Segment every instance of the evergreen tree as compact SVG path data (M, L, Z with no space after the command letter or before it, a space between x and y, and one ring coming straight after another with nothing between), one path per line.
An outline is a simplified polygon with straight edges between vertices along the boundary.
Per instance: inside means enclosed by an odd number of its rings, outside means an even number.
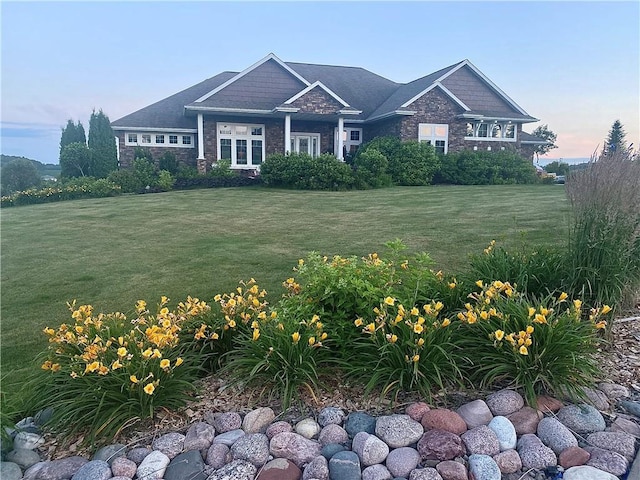
M110 125L109 118L100 110L97 114L94 109L91 116L89 126L88 146L91 151L91 175L100 178L106 177L111 171L116 171L118 166L117 159L117 149L115 139L115 135Z
M63 127L61 136L60 145L60 155L64 147L72 143L81 143L86 144L87 140L84 128L81 122L79 120L75 125L72 119L69 119L66 127Z
M616 151L625 151L627 148L627 146L625 138L626 134L620 121L621 120L615 120L607 137L603 150L603 154L613 153Z

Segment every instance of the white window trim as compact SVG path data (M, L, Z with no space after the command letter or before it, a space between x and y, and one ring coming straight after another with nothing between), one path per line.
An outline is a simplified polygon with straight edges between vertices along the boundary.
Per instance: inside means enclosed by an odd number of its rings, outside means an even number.
M296 137L311 137L317 139L317 156L321 155L321 133L305 132L290 132L290 143L294 141L294 149L291 153L301 153L296 150ZM302 152L305 153L307 152Z
M476 141L497 142L517 142L517 124L509 122L493 122L489 121L485 122L479 121L474 122L467 122L473 124L473 128L474 136L464 136L464 140ZM494 124L499 124L501 128L501 134L504 135L508 126L512 124L514 131L514 137L511 138L502 136L500 137L493 137L489 136L485 137L478 136L478 132L481 125L486 124L490 134L491 129Z
M363 129L359 127L343 127L343 146L347 154L349 154L352 146L360 146L363 142ZM334 128L334 148L336 151L339 149L338 142L338 128ZM355 141L351 140L351 131L359 131L360 141Z
M265 160L266 129L264 124L251 124L224 122L217 122L216 127L217 158L221 160L221 139L231 139L231 163L230 168L235 169L247 169L254 168L259 169L261 164L252 164L252 140L260 140L262 143L262 164ZM247 164L237 164L237 157L236 140L247 140ZM221 134L220 129L222 125L231 126L232 134ZM235 134L235 126L247 127L247 134ZM252 135L250 131L254 128L262 128L262 135Z
M159 131L155 132L151 131L136 131L134 132L125 132L125 146L157 147L160 148L195 148L194 141L194 134L181 132L165 131ZM178 143L174 144L169 142L169 137L173 135L178 136ZM191 137L191 144L182 144L182 137L186 136ZM156 143L156 135L160 135L164 136L164 143ZM142 142L142 135L149 135L151 140L149 143ZM129 135L136 135L136 142L129 142Z
M449 130L449 125L447 124L420 123L419 122L418 129L418 142L429 142L435 148L436 146L435 141L445 141L444 150L444 154L448 153L448 148L449 142L448 138ZM421 134L421 127L428 126L432 127L434 134L429 136ZM445 128L446 132L444 136L435 135L435 127Z

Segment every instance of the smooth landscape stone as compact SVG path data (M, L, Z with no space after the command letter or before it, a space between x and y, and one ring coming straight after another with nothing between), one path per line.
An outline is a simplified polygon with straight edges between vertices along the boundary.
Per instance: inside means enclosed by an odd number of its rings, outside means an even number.
M269 440L279 433L288 432L292 432L293 428L291 424L287 422L283 421L279 421L273 423L267 427L265 433L269 439Z
M554 397L549 396L545 395L540 395L536 397L536 403L537 409L545 413L554 413L560 410L564 405L562 401Z
M295 424L294 431L299 434L308 439L314 438L320 433L321 429L320 425L314 420L310 418L306 418Z
M209 448L215 436L215 428L211 425L205 422L196 422L191 425L187 431L184 441L183 448L185 451L194 450L205 450Z
M563 475L563 480L618 480L620 479L616 476L590 466L575 466L566 470Z
M420 455L422 460L451 460L459 456L463 456L466 450L461 438L453 433L441 430L429 430L423 434L422 438L418 441L417 450Z
M15 449L22 448L22 449L35 450L46 442L42 435L38 433L33 433L27 432L21 431L23 432L18 432L13 440L13 444Z
M537 435L541 442L550 448L558 455L567 448L572 447L577 447L578 443L577 439L569 429L554 417L545 417L539 422L537 430Z
M109 464L103 460L93 460L80 467L76 473L71 478L71 480L108 480L113 476Z
M422 402L411 403L405 410L405 413L415 421L420 422L424 414L431 409L426 403Z
M442 430L450 432L459 436L467 430L467 425L463 418L457 413L448 409L433 409L424 413L421 423L425 430Z
M405 447L416 443L422 436L424 432L424 427L418 422L412 419L409 415L395 414L396 415L382 416L376 420L375 435L392 448L396 448Z
M342 425L346 417L345 412L341 409L334 407L325 407L319 412L318 417L318 423L321 427L325 427L331 424Z
M614 421L611 425L607 430L615 432L621 432L629 434L635 437L640 438L640 425L630 420L624 418L618 417Z
M585 465L589 459L590 455L587 451L580 447L569 447L560 453L558 457L558 462L562 467L566 469L577 466Z
M230 463L217 470L208 477L207 480L254 480L258 469L251 463L243 460L235 460Z
M159 480L163 478L166 469L170 462L170 458L160 451L154 450L148 455L147 455L138 467L137 472L137 478L140 480Z
M277 458L267 463L261 468L256 480L299 480L302 475L302 471L294 463L289 460L281 458Z
M171 460L183 451L185 435L175 432L170 432L159 437L152 442L152 447L154 451L159 451L165 454Z
M609 400L607 396L604 392L586 387L582 389L588 400L597 410L606 411L610 409L610 404Z
M321 445L336 444L341 444L345 443L349 441L349 434L340 426L336 424L329 424L322 429L318 437L318 441L319 441Z
M111 464L111 469L114 477L126 477L133 478L137 470L137 466L135 462L125 457L116 457Z
M3 480L19 480L23 478L22 472L19 465L15 463L8 461L0 462L0 475Z
M517 435L514 427L510 420L506 417L498 415L494 417L488 425L488 426L495 434L499 444L500 451L512 450L516 448L517 439Z
M336 443L329 443L331 444L324 445L321 450L321 455L328 460L334 455L339 452L347 450L347 447L345 445Z
M594 467L617 476L623 475L629 468L629 461L623 456L618 453L596 447L586 446L583 448L591 455L586 465Z
M200 453L198 450L190 450L180 454L173 458L167 467L163 479L166 480L183 480L187 479L192 480L206 480L207 476L204 472L205 466Z
M399 447L401 448L394 449L390 451L386 459L386 464L387 468L394 477L408 477L411 471L417 467L421 459L420 455L416 449L408 447Z
M468 480L467 470L465 466L461 463L454 461L444 461L437 464L435 468L444 480Z
M619 404L622 408L630 414L640 419L640 402L624 400L623 400L619 402Z
M628 388L622 385L611 383L605 382L598 384L598 389L604 393L611 400L617 400L623 398L630 398L630 392Z
M489 409L494 416L506 416L519 410L524 406L524 400L521 394L513 390L503 389L489 395L485 400L486 403Z
M127 447L123 444L118 443L116 444L108 445L101 448L96 451L91 460L101 460L105 461L111 465L115 459L119 457L126 456L126 451Z
M329 468L327 459L323 456L318 456L313 459L305 468L303 472L302 480L329 480Z
M212 444L220 443L226 445L230 447L231 446L246 434L244 430L237 429L235 430L229 431L221 434L214 437Z
M498 439L496 435L492 429L485 425L482 425L469 430L461 435L461 438L465 445L467 454L481 454L491 456L498 454L500 451L500 447Z
M426 468L422 468L416 469L411 472L409 476L409 480L443 480L442 477L435 468L428 467Z
M222 443L213 443L209 448L206 455L205 459L205 463L215 469L219 469L220 468L231 461L231 455L229 446Z
M392 480L392 476L388 469L383 465L379 464L375 464L367 467L362 471L362 480Z
M359 458L356 453L349 451L343 451L335 454L329 461L329 476L331 480L361 480L361 468Z
M257 467L260 467L268 461L270 452L269 445L269 440L266 434L260 433L246 434L231 446L231 455L234 460L245 460L251 463Z
M152 451L151 449L144 447L136 447L127 452L126 457L137 465L139 465L143 461L145 457L149 455Z
M352 439L357 433L362 432L373 434L375 433L376 423L375 417L363 412L353 412L348 415L344 423L344 428Z
M606 426L604 418L596 408L590 405L584 404L578 405L569 405L562 408L557 412L557 419L568 428L572 431L580 434L587 433L591 433L604 430Z
M208 413L205 417L206 422L210 424L214 427L216 433L220 434L235 430L241 429L242 423L242 417L236 412L217 412L215 413Z
M88 460L79 456L73 456L62 459L44 462L40 462L34 465L25 471L23 478L27 480L58 479L70 479L84 464L88 463Z
M34 423L39 426L42 426L48 423L52 418L55 410L51 407L47 407L37 412L34 416Z
M269 449L272 456L279 458L285 458L294 462L298 467L302 468L308 463L316 457L320 455L321 445L317 442L309 440L294 432L283 432L273 437L270 442Z
M481 425L488 425L493 416L489 408L484 400L478 399L463 405L455 411L462 417L466 424L468 429L471 429Z
M270 425L275 418L275 412L269 407L260 407L246 414L242 423L242 429L247 433L264 433L269 425Z
M7 453L6 458L7 461L17 464L24 470L41 461L39 454L36 451L27 449L15 449Z
M511 449L501 452L493 457L494 460L503 474L509 474L514 473L518 471L522 468L522 462L516 450Z
M625 457L627 460L632 461L636 453L635 444L635 437L626 433L614 432L596 432L589 435L586 439L588 445L615 452Z
M475 480L501 480L501 473L499 467L491 456L474 454L469 457L469 470Z
M517 450L522 462L523 468L527 469L531 468L540 469L557 465L557 458L554 452L549 447L545 446L537 436L532 434L526 434L521 436L517 444Z
M376 436L364 432L360 432L353 437L352 451L358 455L361 465L366 467L369 466L383 463L389 454L389 447L386 443Z
M526 434L532 434L536 433L538 424L543 417L542 412L527 406L526 406L516 412L507 416L507 417L514 426L517 435L520 436Z

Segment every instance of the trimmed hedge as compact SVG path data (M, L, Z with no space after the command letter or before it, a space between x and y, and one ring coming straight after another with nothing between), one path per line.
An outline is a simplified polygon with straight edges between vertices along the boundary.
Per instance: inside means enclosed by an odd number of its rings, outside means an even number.
M354 183L353 173L351 167L345 163L337 159L334 155L324 154L314 158L306 154L291 153L286 155L278 154L270 155L261 167L261 176L265 185L273 187L301 189L308 190L346 190L352 187Z

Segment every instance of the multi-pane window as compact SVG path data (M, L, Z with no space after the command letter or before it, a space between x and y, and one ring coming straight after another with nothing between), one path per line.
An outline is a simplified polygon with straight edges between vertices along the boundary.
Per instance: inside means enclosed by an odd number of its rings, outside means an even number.
M241 168L261 165L264 158L264 125L221 123L217 123L218 151L218 158L222 160L229 160L232 167Z
M126 133L125 138L125 145L130 146L144 145L146 147L169 147L194 148L194 134L181 134L181 135L170 133L152 133Z
M466 124L466 131L465 138L470 139L494 140L503 141L515 141L516 133L516 126L509 122L500 122L496 121L492 122L479 121L477 122L470 122Z
M418 141L433 145L437 153L443 154L447 153L448 147L448 134L449 124L432 124L420 123L418 130Z
M345 127L342 132L343 148L344 148L343 153L347 153L354 154L362 142L362 128ZM338 148L338 131L336 127L335 134L334 149L337 154Z

